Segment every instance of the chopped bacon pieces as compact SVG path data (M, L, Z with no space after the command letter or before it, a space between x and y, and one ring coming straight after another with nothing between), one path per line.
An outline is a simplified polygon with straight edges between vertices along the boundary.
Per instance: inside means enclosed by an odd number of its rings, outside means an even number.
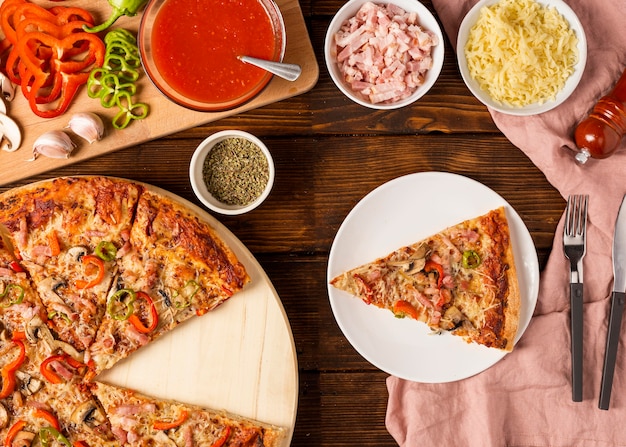
M392 103L410 96L424 82L425 74L432 66L431 49L440 43L438 37L432 32L420 27L417 13L407 12L393 4L375 4L367 1L359 10L355 16L345 21L334 37L337 48L337 63L344 78L353 90L372 103Z

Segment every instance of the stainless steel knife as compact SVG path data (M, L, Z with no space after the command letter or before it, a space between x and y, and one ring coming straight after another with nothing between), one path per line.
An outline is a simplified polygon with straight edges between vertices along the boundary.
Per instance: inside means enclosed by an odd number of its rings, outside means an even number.
M623 311L626 298L626 196L625 196L620 207L615 227L613 245L613 266L614 280L613 289L611 297L611 304L603 370L599 403L599 408L608 411L610 400L616 359L620 335L620 331Z

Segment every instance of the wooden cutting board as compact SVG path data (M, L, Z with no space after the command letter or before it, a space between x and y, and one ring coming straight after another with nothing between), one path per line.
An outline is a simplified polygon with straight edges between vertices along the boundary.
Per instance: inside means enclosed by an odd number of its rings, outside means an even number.
M177 105L165 98L151 83L143 71L138 84L137 100L149 104L150 112L146 119L133 121L125 130L115 130L109 122L115 113L113 109L104 109L97 99L88 98L85 87L79 91L70 108L64 115L53 119L41 119L31 111L25 98L17 90L15 99L7 105L8 113L18 124L22 130L23 140L20 149L12 153L0 152L0 186L41 173L161 137L301 94L313 88L319 76L319 69L302 14L298 0L276 0L283 15L287 37L286 51L284 61L301 65L303 71L299 79L293 82L274 77L260 95L238 108L221 112L195 112ZM106 134L103 140L90 145L77 137L71 136L77 147L68 159L58 160L40 157L31 162L33 141L46 131L64 129L73 113L87 111L97 113L106 123ZM58 5L83 7L92 13L98 23L108 17L111 10L107 0L68 0ZM140 21L140 14L134 17L121 17L114 26L136 31ZM38 4L50 7L50 2L32 0Z

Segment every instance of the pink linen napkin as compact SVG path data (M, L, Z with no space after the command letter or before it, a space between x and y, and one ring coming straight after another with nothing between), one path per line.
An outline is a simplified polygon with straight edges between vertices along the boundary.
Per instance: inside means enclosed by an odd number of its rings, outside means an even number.
M387 381L389 395L386 426L400 446L439 446L490 447L514 446L587 447L626 446L626 321L623 325L609 412L598 409L598 404L612 283L612 238L617 212L626 190L626 139L617 154L605 160L591 160L585 165L576 164L568 147L574 147L573 132L577 123L586 116L597 100L611 89L626 66L626 0L566 0L584 26L588 44L588 59L583 77L576 91L565 103L549 112L534 117L513 117L490 110L494 122L513 144L522 150L564 197L576 193L590 194L587 252L584 262L584 402L576 403L571 401L569 313L569 265L562 251L562 219L556 231L552 253L541 276L539 296L533 319L513 352L489 369L475 376L456 382L440 384L415 383L390 376ZM432 0L450 42L455 46L460 21L477 0Z

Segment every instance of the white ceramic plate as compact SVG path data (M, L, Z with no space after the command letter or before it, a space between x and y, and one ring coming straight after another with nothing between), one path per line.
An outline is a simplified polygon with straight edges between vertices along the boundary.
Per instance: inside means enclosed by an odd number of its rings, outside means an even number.
M470 30L479 18L482 7L494 5L501 0L480 0L465 16L459 28L456 51L459 68L463 79L469 89L476 98L487 106L497 111L511 115L526 116L534 115L546 112L556 107L566 100L573 92L577 86L583 74L587 57L587 47L585 31L575 12L563 0L537 0L538 3L544 6L553 7L567 20L578 38L578 61L574 67L574 72L567 80L563 89L557 94L555 99L540 103L530 104L523 107L514 107L494 101L488 93L480 87L477 81L470 76L464 49Z
M480 183L459 175L437 172L427 172L404 176L384 184L370 193L356 205L343 222L331 247L328 269L328 281L347 270L383 256L400 247L411 244L459 222L485 213L504 205L509 222L521 296L521 312L519 329L515 341L519 340L529 323L537 301L539 282L539 271L537 255L531 236L519 215L501 196ZM328 289L331 307L337 322L347 339L364 358L383 371L401 378L419 382L436 383L455 381L472 376L492 366L506 355L503 351L465 342L462 338L446 332L436 336L425 324L409 319L398 319L389 311L366 305L360 300L329 285ZM420 206L420 202L427 203L427 207Z

